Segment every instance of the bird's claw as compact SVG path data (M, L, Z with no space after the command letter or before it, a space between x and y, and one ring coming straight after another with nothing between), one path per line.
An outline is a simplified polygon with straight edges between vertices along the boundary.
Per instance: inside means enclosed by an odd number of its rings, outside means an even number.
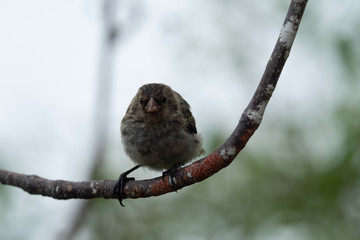
M172 178L176 177L176 171L184 164L177 163L175 164L170 168L162 173L162 178L164 182L164 178L167 176L170 176Z
M127 176L122 174L121 174L118 180L117 181L113 191L114 195L118 195L118 199L121 206L124 207L123 202L122 204L123 194L123 190L125 186L125 185L128 181L135 180L135 178L127 178Z
M127 177L128 174L140 167L140 165L137 165L131 169L121 174L120 175L118 180L117 181L113 191L113 194L118 196L118 198L119 202L122 207L125 207L122 202L123 198L124 189L125 185L127 182L135 180L136 179L132 177L130 178Z

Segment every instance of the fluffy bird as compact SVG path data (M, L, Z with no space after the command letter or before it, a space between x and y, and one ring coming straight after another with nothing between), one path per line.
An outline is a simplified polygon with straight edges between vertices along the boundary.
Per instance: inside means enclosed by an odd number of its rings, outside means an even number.
M143 85L132 100L121 123L121 131L122 141L126 153L137 165L133 168L121 174L117 183L114 189L114 193L118 194L120 203L123 207L122 200L123 188L126 182L135 178L127 178L127 175L141 166L144 166L154 170L164 170L163 177L167 175L172 175L176 169L195 158L205 153L202 147L202 137L197 132L195 120L190 110L189 104L184 100L180 94L173 90L168 85L153 83Z

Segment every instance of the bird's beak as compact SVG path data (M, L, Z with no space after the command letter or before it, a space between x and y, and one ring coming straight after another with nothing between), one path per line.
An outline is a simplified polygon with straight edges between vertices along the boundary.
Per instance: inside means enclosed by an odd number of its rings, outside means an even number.
M157 104L155 100L151 97L147 104L145 108L146 112L151 113L158 112L159 110L158 104Z

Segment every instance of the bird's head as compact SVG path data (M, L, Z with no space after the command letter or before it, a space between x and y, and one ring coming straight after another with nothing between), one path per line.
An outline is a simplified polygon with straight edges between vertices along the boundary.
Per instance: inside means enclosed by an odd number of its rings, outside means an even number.
M173 90L168 86L161 84L152 83L144 85L139 89L130 106L130 111L135 114L137 119L141 119L144 121L156 122L161 121L170 121L174 118L177 113L178 109L178 103L175 95Z

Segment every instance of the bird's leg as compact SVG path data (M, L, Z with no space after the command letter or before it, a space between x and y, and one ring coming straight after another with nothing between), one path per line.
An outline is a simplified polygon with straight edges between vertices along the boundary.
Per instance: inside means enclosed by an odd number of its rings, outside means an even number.
M123 191L125 184L129 181L135 180L135 178L128 178L127 175L129 174L141 166L142 165L137 165L129 170L121 174L120 173L119 179L118 179L113 191L113 194L118 195L118 199L121 206L124 207L124 206L122 203L123 195Z
M165 180L163 179L167 176L173 177L171 178L175 177L175 173L177 169L181 167L184 164L178 163L175 164L167 170L162 173L162 179Z

